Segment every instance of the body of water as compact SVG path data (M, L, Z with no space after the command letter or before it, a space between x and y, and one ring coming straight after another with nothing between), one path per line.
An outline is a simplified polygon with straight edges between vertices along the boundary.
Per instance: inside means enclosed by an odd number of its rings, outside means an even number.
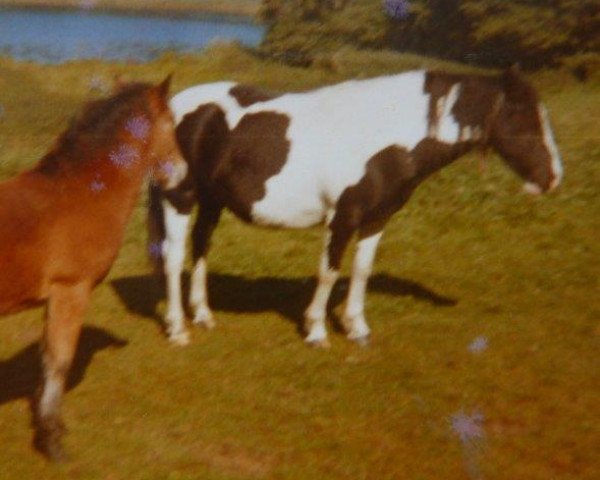
M148 60L165 51L189 52L198 50L215 40L237 40L251 47L259 44L264 34L264 26L257 24L224 17L192 18L134 15L88 11L58 10L0 9L0 55L7 55L17 59L49 63L58 63L74 59L97 58L109 60Z

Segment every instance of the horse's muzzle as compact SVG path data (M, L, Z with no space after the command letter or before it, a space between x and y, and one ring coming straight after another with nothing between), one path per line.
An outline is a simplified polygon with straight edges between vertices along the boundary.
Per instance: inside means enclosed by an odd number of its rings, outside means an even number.
M528 194L536 196L540 195L546 191L542 188L542 187L535 183L531 182L526 182L523 187L523 191Z
M169 159L161 164L158 170L157 181L163 189L171 189L176 187L186 178L188 171L188 164L183 159L175 160Z

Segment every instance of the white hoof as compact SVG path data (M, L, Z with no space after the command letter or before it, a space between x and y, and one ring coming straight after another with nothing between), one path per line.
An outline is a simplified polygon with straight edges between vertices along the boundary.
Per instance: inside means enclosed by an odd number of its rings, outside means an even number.
M319 349L321 350L328 349L332 346L327 338L316 339L312 339L306 338L305 343L309 346L315 349Z
M354 316L346 315L342 318L342 324L347 332L347 338L352 341L365 347L368 343L370 334L370 330L362 313Z
M364 348L369 346L370 342L370 335L363 335L365 336L355 337L348 337L349 339L350 340L359 346Z
M325 328L323 319L313 318L307 315L305 318L305 322L304 327L308 333L305 339L305 343L315 348L321 348L319 349L329 348L330 344L327 337L327 332Z
M169 333L168 338L169 342L174 345L181 346L187 346L190 342L190 336L188 331L185 330L174 333Z
M208 330L212 330L216 325L216 323L212 314L209 310L203 310L197 312L192 322L195 326L200 326Z

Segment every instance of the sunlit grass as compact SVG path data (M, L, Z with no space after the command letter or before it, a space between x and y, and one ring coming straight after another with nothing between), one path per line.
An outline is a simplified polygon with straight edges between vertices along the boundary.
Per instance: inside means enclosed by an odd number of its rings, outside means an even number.
M193 330L192 344L183 350L168 345L157 319L164 306L146 261L143 198L133 217L120 255L107 281L95 291L85 324L95 327L82 345L90 354L80 362L81 377L66 397L65 416L71 431L65 440L74 459L63 467L49 466L32 452L28 403L14 376L28 379L22 390L31 390L35 348L19 355L36 341L41 329L40 310L0 319L0 478L197 479L466 479L469 462L475 462L486 479L598 479L598 375L600 234L600 120L594 105L600 104L600 85L576 83L556 73L534 77L549 108L565 163L566 180L558 192L536 200L520 195L520 182L492 155L482 175L477 154L459 161L425 183L389 226L383 238L367 300L367 316L373 331L373 344L365 350L349 344L331 323L332 349L318 352L304 346L296 324L310 297L321 243L321 230L271 231L246 227L227 213L217 231L211 256L211 297L219 322L215 331ZM219 46L198 57L166 56L145 66L83 62L44 67L6 60L0 61L0 177L6 177L36 162L86 98L98 96L89 85L110 85L115 74L154 82L175 71L175 91L199 82L234 79L286 90L301 90L358 74L371 75L386 72L382 56L370 66L365 57L348 58L334 68L294 69L262 61L234 47ZM451 417L458 413L481 412L485 437L474 455L451 430ZM388 72L415 66L416 58L390 57ZM332 314L339 314L347 282L342 280L334 292ZM468 348L476 337L485 337L487 349L475 353ZM103 348L119 339L127 345ZM94 340L104 339L93 352Z

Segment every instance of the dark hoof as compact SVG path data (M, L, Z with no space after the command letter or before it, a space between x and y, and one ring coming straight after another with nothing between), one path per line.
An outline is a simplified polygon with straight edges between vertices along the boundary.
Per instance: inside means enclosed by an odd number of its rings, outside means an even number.
M56 421L48 421L44 422L36 428L33 441L34 448L51 461L59 463L68 460L62 445L61 439L64 434L66 429L60 420Z
M41 432L36 432L34 439L34 448L52 462L57 463L62 463L67 461L68 459L60 440L60 435Z

